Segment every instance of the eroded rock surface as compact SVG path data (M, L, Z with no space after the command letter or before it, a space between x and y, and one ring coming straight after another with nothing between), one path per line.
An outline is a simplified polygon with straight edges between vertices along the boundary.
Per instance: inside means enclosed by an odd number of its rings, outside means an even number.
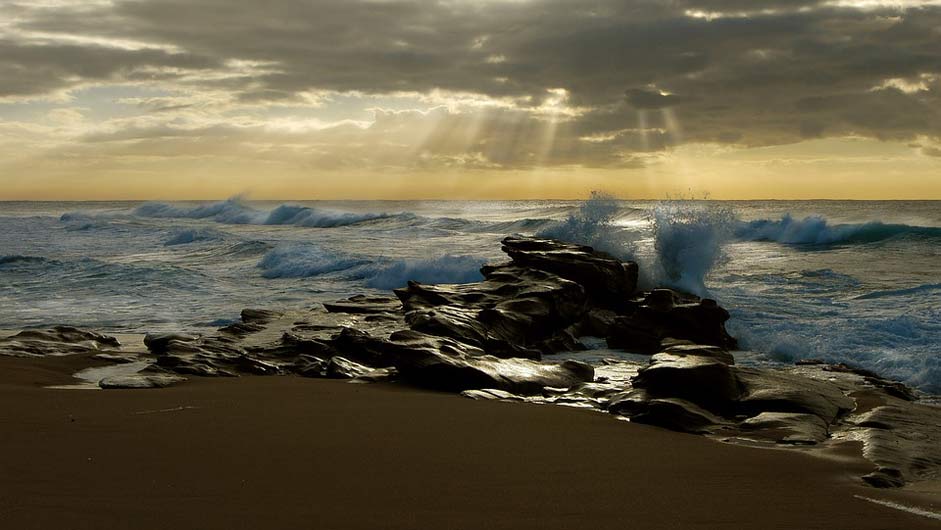
M118 349L122 344L114 337L69 326L56 326L48 329L31 329L22 331L10 337L0 339L0 355L23 356L44 356L67 355L90 353Z

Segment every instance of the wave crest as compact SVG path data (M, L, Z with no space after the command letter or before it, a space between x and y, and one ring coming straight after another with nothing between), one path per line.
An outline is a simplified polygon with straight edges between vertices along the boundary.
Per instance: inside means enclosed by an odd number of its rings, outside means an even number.
M749 241L772 241L785 244L804 245L824 245L873 243L901 237L932 239L941 239L941 228L916 226L901 224L888 224L877 221L855 224L830 224L827 219L821 216L809 216L802 219L795 218L789 214L785 214L780 220L764 219L741 223L736 227L735 234L737 239Z
M133 213L138 217L210 220L225 224L282 225L318 228L328 228L351 225L375 220L396 217L410 218L415 216L409 213L390 214L384 213L358 213L342 212L296 205L282 204L270 211L258 210L244 203L241 199L235 198L224 201L187 208L164 203L146 203L135 209Z
M267 252L258 263L258 268L262 269L262 276L266 278L300 278L316 276L346 270L370 263L366 260L327 251L318 247L307 245L293 245L276 247Z

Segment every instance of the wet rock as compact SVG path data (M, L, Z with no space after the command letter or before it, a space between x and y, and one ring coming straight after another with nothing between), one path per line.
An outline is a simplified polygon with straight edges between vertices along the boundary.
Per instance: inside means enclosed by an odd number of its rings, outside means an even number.
M633 389L626 392L623 392L612 395L608 401L606 409L609 413L626 417L630 417L640 413L647 409L647 404L652 398L642 389Z
M48 329L31 329L22 331L10 337L0 339L0 355L21 356L52 356L90 353L108 349L116 349L120 347L120 342L114 337L70 326L56 326Z
M449 337L482 349L489 354L502 357L540 358L544 348L550 353L568 347L577 348L577 342L566 329L579 321L588 308L583 286L546 272L512 265L486 266L482 270L486 280L474 284L452 285L425 285L410 281L407 287L395 291L404 306L406 322L411 329L433 335Z
M309 355L302 355L297 358L294 364L292 371L297 374L304 377L312 377L317 378L326 376L327 360Z
M828 437L828 424L817 415L800 413L765 412L744 421L740 426L750 437L762 439L784 444L793 444L810 445L824 442Z
M879 406L856 418L851 418L847 423L855 423L854 427L847 427L851 439L860 439L864 441L863 456L879 467L878 471L863 478L870 484L879 487L897 487L908 481L936 478L941 470L941 411L938 407L912 403L898 398L886 397L886 405Z
M785 412L813 414L819 417L827 424L833 423L838 417L852 410L855 406L855 400L843 394L838 386L825 382L778 370L762 370L751 368L738 368L737 375L743 389L743 394L739 402L739 412L751 416L766 412Z
M282 366L276 363L255 358L247 355L243 355L238 357L234 365L239 372L257 375L280 375L283 373Z
M731 316L712 299L700 299L696 296L665 289L658 289L648 293L638 300L635 310L617 318L606 337L610 346L640 353L654 353L661 350L667 338L687 340L697 344L718 346L727 349L734 349L737 345L736 341L727 333L724 324Z
M566 361L559 363L544 363L522 358L505 359L483 354L483 350L443 337L437 337L410 330L394 333L388 342L389 358L403 379L415 385L444 391L459 392L466 390L492 388L523 395L540 394L545 387L559 387L568 388L580 383L593 380L593 369L589 364L573 361Z
M284 316L284 313L265 309L254 309L246 308L241 311L240 317L242 322L248 324L255 324L264 325Z
M523 397L502 390L494 389L476 389L474 390L468 390L461 392L462 396L476 400L516 401L514 402L526 401Z
M352 379L351 382L356 383L371 383L394 382L398 377L398 370L392 367L384 368L372 369L367 372Z
M862 477L863 481L876 488L897 488L905 485L905 481L901 472L897 469L882 467Z
M127 354L121 353L101 353L92 356L93 359L102 361L111 362L117 364L127 364L137 362L141 360L140 355L128 353Z
M138 374L107 377L99 381L99 386L103 389L139 389L164 388L178 384L186 381L186 377L170 374L148 373L138 373Z
M614 326L618 317L617 313L611 310L594 308L587 311L579 325L580 335L599 337L605 337L609 335L613 326Z
M589 247L548 240L524 237L508 237L503 240L503 249L515 263L524 267L545 271L582 285L589 297L602 304L618 306L628 299L636 289L638 274L637 264L633 262L623 262L612 256Z
M632 422L654 425L677 431L691 433L706 433L713 432L728 422L693 403L678 398L659 398L645 401L641 409L629 415Z
M351 379L364 376L374 370L374 369L339 356L334 356L326 364L324 372L325 377L335 379Z
M729 365L735 364L734 358L732 354L723 348L717 346L713 346L694 344L679 344L666 347L662 352L677 356L696 356L714 359Z
M327 311L335 313L372 314L379 314L394 313L402 310L402 302L398 299L393 297L357 295L346 299L334 302L324 303L323 306Z
M728 364L714 358L693 355L684 356L667 353L658 353L651 358L651 364L641 369L633 380L633 387L645 390L652 398L680 398L717 413L727 413L731 411L740 395L739 383L733 370Z
M797 366L811 366L822 365L826 364L824 360L814 358L812 359L801 359L793 363Z
M171 345L178 343L192 343L201 338L197 335L184 333L149 333L144 336L143 342L150 352L158 355L165 352L169 351Z

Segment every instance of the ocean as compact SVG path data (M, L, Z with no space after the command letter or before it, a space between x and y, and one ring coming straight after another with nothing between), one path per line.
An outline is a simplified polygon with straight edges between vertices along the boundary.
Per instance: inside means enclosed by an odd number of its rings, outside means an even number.
M482 263L503 260L499 242L506 234L536 234L584 243L640 263L643 286L669 285L716 299L733 314L728 329L741 343L738 363L766 365L815 358L867 368L934 394L941 391L941 201L624 201L600 195L586 201L325 201L267 202L236 199L211 203L71 202L0 202L0 330L67 324L110 332L205 331L237 320L242 307L301 308L359 293L387 292L411 279L434 284L477 281Z

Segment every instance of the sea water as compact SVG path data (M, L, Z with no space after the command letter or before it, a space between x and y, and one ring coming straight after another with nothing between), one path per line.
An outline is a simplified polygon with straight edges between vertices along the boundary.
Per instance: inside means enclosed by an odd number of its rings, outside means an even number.
M728 326L747 352L738 354L739 362L765 364L815 358L861 366L937 394L941 386L941 202L777 201L718 202L700 201L621 201L598 195L587 201L481 201L257 202L238 199L209 203L136 203L0 202L0 330L66 324L114 332L203 331L237 320L242 307L301 308L358 293L384 293L411 280L434 283L479 281L482 263L503 260L498 241L508 234L535 234L588 244L641 264L644 287L665 284L715 298L733 314Z

